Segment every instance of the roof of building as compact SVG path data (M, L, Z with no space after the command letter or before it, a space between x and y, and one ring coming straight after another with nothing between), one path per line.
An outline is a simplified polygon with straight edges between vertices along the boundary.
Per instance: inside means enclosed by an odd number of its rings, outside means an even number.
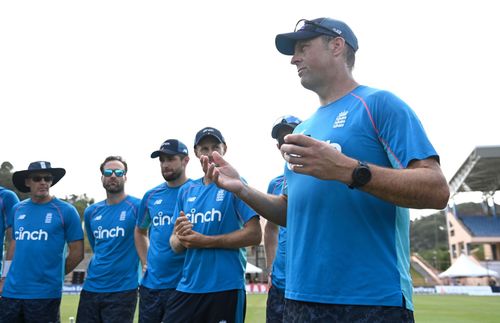
M449 182L451 196L453 196L459 192L469 192L473 191L482 192L494 192L500 190L500 146L477 146L471 153Z
M472 216L459 216L459 218L462 222L468 229L472 236L479 237L496 237L500 236L500 216L494 216L474 215Z

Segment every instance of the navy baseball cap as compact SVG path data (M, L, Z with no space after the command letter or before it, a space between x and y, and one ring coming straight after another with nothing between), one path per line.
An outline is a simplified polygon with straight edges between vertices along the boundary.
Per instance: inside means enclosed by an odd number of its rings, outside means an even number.
M291 115L286 115L277 119L274 124L271 132L272 138L277 139L279 130L286 127L291 129L292 130L302 122L303 121L296 117Z
M151 158L155 158L159 156L162 153L169 155L188 155L188 150L185 144L176 139L169 139L165 141L164 141L159 150L155 151L151 154Z
M275 39L276 48L277 48L279 52L285 55L294 55L295 45L298 40L304 40L314 38L322 35L342 37L349 46L356 52L358 49L358 42L356 36L348 25L341 21L329 18L317 18L312 20L302 19L298 21L294 32L288 33L278 34Z
M194 146L196 147L202 139L208 136L211 136L218 140L220 143L224 143L225 145L225 140L220 131L215 128L211 127L206 127L197 132L195 139Z

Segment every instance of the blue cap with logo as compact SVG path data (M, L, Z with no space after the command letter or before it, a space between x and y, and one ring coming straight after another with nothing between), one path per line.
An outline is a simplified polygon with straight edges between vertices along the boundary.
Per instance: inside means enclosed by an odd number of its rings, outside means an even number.
M286 115L277 119L274 124L271 132L272 138L277 139L278 137L279 130L286 127L293 131L297 125L298 126L302 121L302 120L294 116L290 115Z
M213 137L221 143L225 144L225 140L220 131L215 128L211 127L206 127L197 132L195 139L194 146L196 147L202 139L208 136L212 136Z
M161 153L168 155L188 155L188 150L185 144L176 139L169 139L165 141L164 141L159 150L157 150L152 153L151 154L151 158L155 158L160 156Z
M312 20L302 19L298 21L294 32L289 33L277 34L275 41L276 47L281 54L288 55L293 55L295 50L295 45L298 40L304 40L314 38L323 35L338 37L342 37L349 46L356 52L358 49L358 42L356 36L348 25L341 21L329 18L317 18Z

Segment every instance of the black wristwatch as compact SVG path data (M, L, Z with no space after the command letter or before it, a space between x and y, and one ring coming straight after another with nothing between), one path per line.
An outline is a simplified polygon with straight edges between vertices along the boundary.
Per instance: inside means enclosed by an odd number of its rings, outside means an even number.
M358 166L353 170L352 175L352 182L349 186L350 189L359 188L367 184L371 179L371 172L370 168L367 163L360 161L358 161Z

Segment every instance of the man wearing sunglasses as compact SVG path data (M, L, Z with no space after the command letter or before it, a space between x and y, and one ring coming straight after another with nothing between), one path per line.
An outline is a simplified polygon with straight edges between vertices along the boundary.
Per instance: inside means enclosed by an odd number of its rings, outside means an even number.
M50 162L44 161L31 162L27 170L18 171L13 174L13 184L19 191L31 194L29 198L15 205L13 209L13 257L0 300L0 322L60 322L59 312L64 275L69 273L83 260L83 234L80 218L74 206L50 195L50 187L54 185L65 175L66 171L62 168L52 168ZM66 242L68 246L66 255Z
M186 253L181 279L169 302L169 322L175 323L198 322L233 322L240 323L244 321L246 304L244 270L246 266L246 247L260 244L262 234L258 214L233 194L218 187L205 176L191 184L182 187L179 192L175 212L176 218L174 231L169 241L174 251ZM220 131L210 126L202 129L196 134L194 148L197 157L211 159L214 152L224 155L227 150L226 142Z
M134 231L140 200L125 193L125 186L128 168L127 163L119 156L108 156L100 166L102 185L106 192L106 199L90 206L85 210L84 215L85 230L91 247L94 253L87 269L87 275L80 296L77 317L77 322L81 323L90 322L133 322L137 299L138 276L139 260L134 244Z
M302 86L318 95L321 106L288 136L281 148L287 163L285 170L286 185L281 196L263 194L241 181L236 171L217 153L213 153L213 164L205 157L203 162L208 176L220 186L235 193L267 219L287 227L287 252L285 306L284 322L414 322L409 255L409 208L445 208L449 197L449 188L440 168L438 155L429 140L418 118L408 105L392 93L357 84L352 75L358 43L357 38L346 23L330 18L319 18L312 20L300 20L294 32L276 35L275 44L280 53L291 56L290 62L296 67Z
M284 296L286 283L285 271L286 249L286 227L280 226L268 220L265 225L264 236L264 244L266 255L266 265L270 274L268 284L269 288L266 309L266 323L279 323L283 322L283 316L285 300ZM290 115L286 115L279 118L274 124L272 128L271 135L277 142L276 146L279 150L284 142L284 137L289 134L302 122L299 118ZM285 179L283 173L275 178L269 183L267 192L268 194L281 195ZM283 153L280 152L283 158Z
M135 244L142 263L144 273L139 290L140 299L139 306L139 323L148 323L170 322L168 315L168 302L170 295L174 292L181 277L185 253L176 253L170 248L169 239L174 227L174 210L179 189L192 181L186 175L186 168L189 161L188 150L185 144L176 139L168 139L162 143L159 149L151 153L151 158L158 158L161 172L165 181L159 185L146 192L141 202L135 232Z

